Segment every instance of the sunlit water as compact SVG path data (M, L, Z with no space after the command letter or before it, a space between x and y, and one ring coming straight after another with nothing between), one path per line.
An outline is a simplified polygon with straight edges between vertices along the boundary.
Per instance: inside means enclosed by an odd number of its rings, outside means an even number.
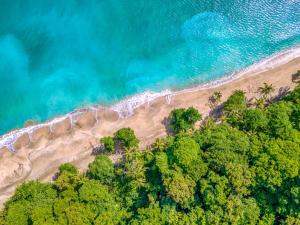
M159 91L168 88L178 88L215 79L243 68L269 55L300 43L300 0L179 0L100 0L96 1L66 0L62 1L50 0L0 0L0 133L22 126L27 119L45 120L56 115L68 112L80 106L95 103L110 104L130 95L148 90Z

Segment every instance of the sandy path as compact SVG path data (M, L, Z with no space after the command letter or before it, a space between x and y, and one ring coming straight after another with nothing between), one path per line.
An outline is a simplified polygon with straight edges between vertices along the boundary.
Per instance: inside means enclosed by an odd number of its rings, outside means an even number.
M204 89L200 90L196 88L189 91L182 91L172 95L169 100L165 97L160 97L149 104L147 103L135 110L134 116L122 119L118 117L117 113L105 108L101 109L96 115L89 112L79 119L74 128L70 127L70 121L66 120L55 127L51 127L51 133L48 128L41 129L29 138L25 134L15 145L17 150L16 153L11 153L6 149L0 149L0 206L11 196L17 185L26 180L38 179L42 181L47 181L51 180L59 165L65 162L72 162L82 170L86 169L89 162L95 157L91 155L92 147L97 145L99 138L107 135L111 135L117 130L123 127L130 127L134 129L141 142L140 147L143 148L150 144L158 137L166 135L165 127L162 122L169 114L172 109L182 107L194 106L204 115L208 115L210 109L207 104L209 96L215 91L221 91L223 95L222 100L225 100L234 90L239 89L244 90L249 98L257 95L257 88L265 82L273 84L277 94L281 87L288 87L292 88L296 85L292 82L291 75L300 69L300 57L285 64L258 74L248 73L237 79L214 88Z

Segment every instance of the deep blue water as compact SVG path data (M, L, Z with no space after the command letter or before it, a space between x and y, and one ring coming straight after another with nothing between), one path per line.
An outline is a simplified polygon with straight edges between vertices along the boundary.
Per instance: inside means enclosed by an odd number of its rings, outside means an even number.
M83 105L93 103L112 103L130 95L148 90L158 91L168 88L181 87L191 84L212 80L240 69L268 55L300 43L300 0L294 0L97 0L62 0L0 0L0 133L22 126L27 119L44 120L59 114L65 113Z

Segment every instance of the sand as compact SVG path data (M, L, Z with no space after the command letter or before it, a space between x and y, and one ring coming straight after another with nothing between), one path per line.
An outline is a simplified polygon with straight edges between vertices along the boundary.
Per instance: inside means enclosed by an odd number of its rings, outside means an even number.
M274 95L288 88L292 89L295 85L292 81L292 74L300 69L300 58L296 58L282 65L274 65L266 71L260 72L252 70L243 72L242 76L236 77L230 81L207 86L193 88L171 93L167 92L160 97L152 98L148 102L141 105L136 109L132 108L133 115L127 117L123 117L111 108L106 107L96 106L87 110L82 110L78 113L59 119L54 123L46 123L37 127L29 132L20 134L13 143L0 149L0 206L13 194L16 187L24 181L37 179L41 181L51 181L60 164L67 162L73 163L82 171L86 170L87 166L94 158L92 151L93 147L98 145L100 138L107 135L111 135L120 128L127 127L133 128L141 142L140 145L141 149L145 148L156 140L155 139L166 135L166 130L164 122L173 108L194 106L205 116L209 115L210 109L208 103L208 98L216 91L222 92L222 101L226 100L229 95L236 89L240 89L246 92L248 99L258 96L257 89L265 82L272 84L275 88ZM119 156L115 154L112 159L117 160Z

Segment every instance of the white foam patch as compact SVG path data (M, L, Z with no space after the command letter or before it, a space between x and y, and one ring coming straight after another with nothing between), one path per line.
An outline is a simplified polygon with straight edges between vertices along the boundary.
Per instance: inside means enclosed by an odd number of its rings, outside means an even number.
M120 118L124 118L133 115L135 109L146 103L150 104L151 102L160 97L169 96L172 92L169 90L165 90L161 92L153 92L147 91L143 93L135 95L134 95L115 104L110 107L113 111L116 111L119 115Z

